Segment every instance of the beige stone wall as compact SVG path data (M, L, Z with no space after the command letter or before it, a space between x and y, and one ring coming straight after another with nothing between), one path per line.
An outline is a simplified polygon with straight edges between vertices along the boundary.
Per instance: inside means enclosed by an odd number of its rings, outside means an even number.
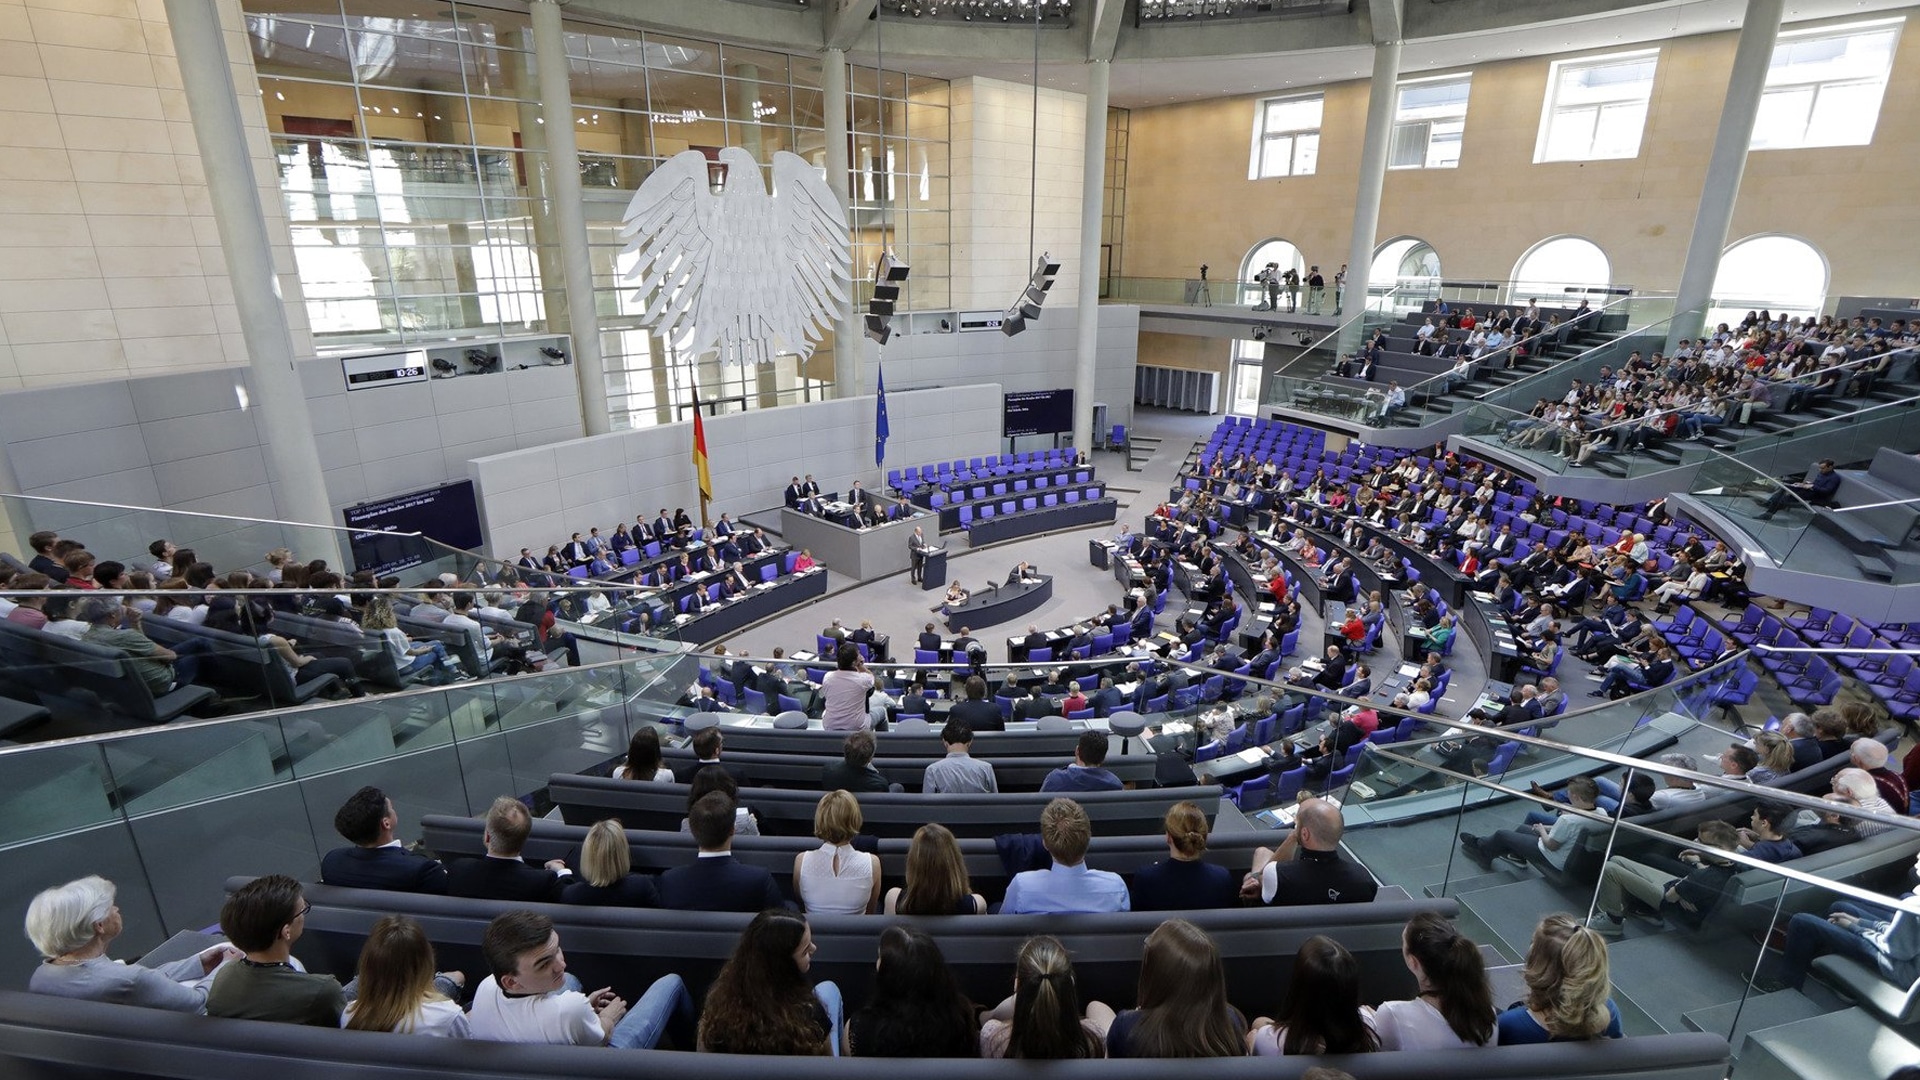
M1449 170L1392 170L1387 174L1377 237L1418 236L1436 247L1447 277L1506 279L1531 245L1557 234L1583 235L1607 251L1616 282L1667 291L1677 286L1737 38L1729 32L1664 42L1640 154L1633 160L1532 164L1551 58L1475 66L1460 168ZM1317 174L1281 180L1246 180L1256 96L1132 111L1125 229L1126 273L1137 276L1180 276L1204 261L1233 273L1254 243L1273 236L1291 240L1311 261L1332 267L1345 260L1369 85L1359 81L1328 85ZM1913 254L1913 178L1920 161L1920 27L1906 26L1871 146L1754 152L1750 156L1728 242L1767 231L1804 237L1824 252L1833 270L1828 295L1920 296L1920 259Z
M1047 251L1063 265L1046 307L1071 305L1077 286L1085 117L1085 96L1046 89L1040 90L1037 199L1029 196L1034 189L1034 92L1032 86L973 77L951 83L951 210L953 307L964 310L1007 308L1021 293L1034 267L1028 259L1031 208L1034 255Z
M1228 339L1143 331L1138 338L1138 363L1142 366L1185 369L1217 372L1223 380L1227 377L1233 343Z
M246 354L162 0L0 0L0 391L246 362ZM237 0L221 0L220 9L269 227L276 240L276 259L299 354L311 349L258 91Z

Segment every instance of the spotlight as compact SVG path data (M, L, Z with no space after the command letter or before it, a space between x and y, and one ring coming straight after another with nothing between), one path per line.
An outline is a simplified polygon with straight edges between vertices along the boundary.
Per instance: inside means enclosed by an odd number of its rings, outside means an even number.
M1061 264L1044 252L1038 259L1028 284L1020 297L1004 314L1001 329L1004 335L1013 336L1025 331L1027 322L1039 320L1041 309L1060 269Z
M897 260L891 250L884 250L876 266L873 287L865 320L865 334L879 344L884 345L891 336L890 320L895 313L901 290L901 283L908 279L911 268Z
M487 373L500 371L501 359L499 355L490 353L483 349L468 349L465 354L465 360L479 373Z
M1257 342L1261 342L1265 341L1268 335L1268 330L1264 327L1255 326L1252 330L1252 339Z
M458 373L457 365L443 357L432 357L430 363L434 370L439 373L435 378L452 377Z
M567 360L567 355L562 349L551 346L540 347L539 352L553 365L563 365Z

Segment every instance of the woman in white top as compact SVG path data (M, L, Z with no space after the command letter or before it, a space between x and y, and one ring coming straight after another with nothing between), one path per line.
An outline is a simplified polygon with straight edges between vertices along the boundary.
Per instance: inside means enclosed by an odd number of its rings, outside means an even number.
M1382 1050L1436 1050L1496 1045L1495 1010L1482 956L1474 942L1457 932L1450 920L1433 913L1423 913L1411 918L1403 931L1403 960L1418 983L1419 995L1415 999L1384 1002L1375 1010L1374 1024Z
M649 725L636 729L630 740L629 751L626 761L618 773L619 778L632 781L671 783L675 781L675 776L671 769L664 766L659 733L656 727Z
M390 601L384 596L376 596L369 599L362 629L378 637L391 656L397 672L403 676L419 672L430 672L438 666L452 667L455 663L449 656L443 643L437 641L414 642L400 629Z
M793 872L794 890L810 914L863 914L877 911L882 881L879 856L857 851L850 844L864 823L857 799L846 790L836 790L823 795L816 808L813 833L824 842L820 848L796 855Z
M358 964L358 994L341 1015L343 1028L465 1039L470 1036L467 1016L453 998L465 981L461 972L435 973L433 948L419 924L407 916L391 915L378 920L365 940Z

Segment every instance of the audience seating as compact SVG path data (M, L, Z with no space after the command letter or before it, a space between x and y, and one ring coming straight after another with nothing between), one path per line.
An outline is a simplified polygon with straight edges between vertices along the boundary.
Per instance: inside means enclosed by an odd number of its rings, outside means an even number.
M91 696L116 715L140 724L164 723L216 698L216 691L201 685L183 686L157 697L121 650L70 639L0 619L0 679L17 684L8 695L26 698L44 695L60 701ZM46 719L45 710L23 701L18 709L10 706L5 714L4 735Z
M741 753L728 748L723 759L746 786L796 789L819 794L822 767L842 760L842 756ZM1072 756L1058 757L1019 757L987 760L993 765L1001 791L1037 791L1049 772L1072 763ZM891 757L875 759L872 764L892 783L897 783L912 791L921 788L923 771L940 758ZM1144 783L1152 781L1155 763L1151 756L1125 757L1114 755L1104 765L1127 783ZM664 750L667 766L690 766L696 759L689 748Z
M12 1076L84 1076L92 1080L246 1080L266 1075L281 1080L333 1080L356 1072L376 1073L385 1080L610 1080L670 1074L682 1080L763 1080L769 1061L758 1057L477 1042L188 1016L161 1010L0 991L0 1068ZM1527 1080L1548 1075L1560 1080L1720 1080L1729 1065L1730 1046L1722 1037L1692 1033L1575 1044L1508 1047L1440 1054L1392 1053L1331 1057L1248 1058L1210 1062L1207 1070L1225 1080L1293 1080L1314 1065L1339 1066L1362 1080ZM1173 1080L1193 1074L1191 1061L1137 1059L1052 1062L1042 1070L1051 1080ZM886 1058L780 1058L777 1069L788 1080L894 1080L903 1063ZM1035 1065L997 1060L940 1061L941 1076L957 1080L1004 1080L1035 1075Z
M1095 833L1087 857L1089 866L1129 876L1140 868L1169 857L1163 835L1102 835ZM734 839L733 854L742 862L767 868L790 897L793 856L819 846L816 838L800 836L739 836ZM634 871L652 873L693 862L698 848L687 832L626 829ZM421 821L421 841L444 860L484 855L484 819L449 815L424 815ZM957 839L973 889L993 903L1000 902L1011 875L993 837L967 837ZM588 827L537 818L522 854L532 861L562 858L574 865ZM1255 848L1274 845L1276 837L1267 831L1218 832L1211 836L1206 861L1225 866L1239 876L1249 870ZM903 883L910 838L888 837L860 843L881 857L883 877L889 887ZM1037 819L1016 831L1037 836Z
M867 834L908 838L922 824L936 819L961 837L1035 830L1042 808L1053 798L1051 794L1015 792L995 794L950 794L862 793L859 797ZM685 817L688 787L683 784L646 783L557 772L549 779L548 794L569 824L588 824L604 818L619 818L629 826L672 830ZM1193 801L1211 816L1222 793L1218 786L1184 787L1075 793L1075 798L1087 811L1095 834L1161 834L1165 812L1176 802ZM774 835L810 835L819 793L766 788L742 788L739 801L755 810L764 832Z

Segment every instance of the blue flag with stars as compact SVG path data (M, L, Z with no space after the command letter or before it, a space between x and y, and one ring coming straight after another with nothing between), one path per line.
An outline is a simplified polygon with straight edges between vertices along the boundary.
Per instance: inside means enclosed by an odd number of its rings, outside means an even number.
M883 368L877 368L876 435L875 455L877 467L883 464L886 443L890 433Z

